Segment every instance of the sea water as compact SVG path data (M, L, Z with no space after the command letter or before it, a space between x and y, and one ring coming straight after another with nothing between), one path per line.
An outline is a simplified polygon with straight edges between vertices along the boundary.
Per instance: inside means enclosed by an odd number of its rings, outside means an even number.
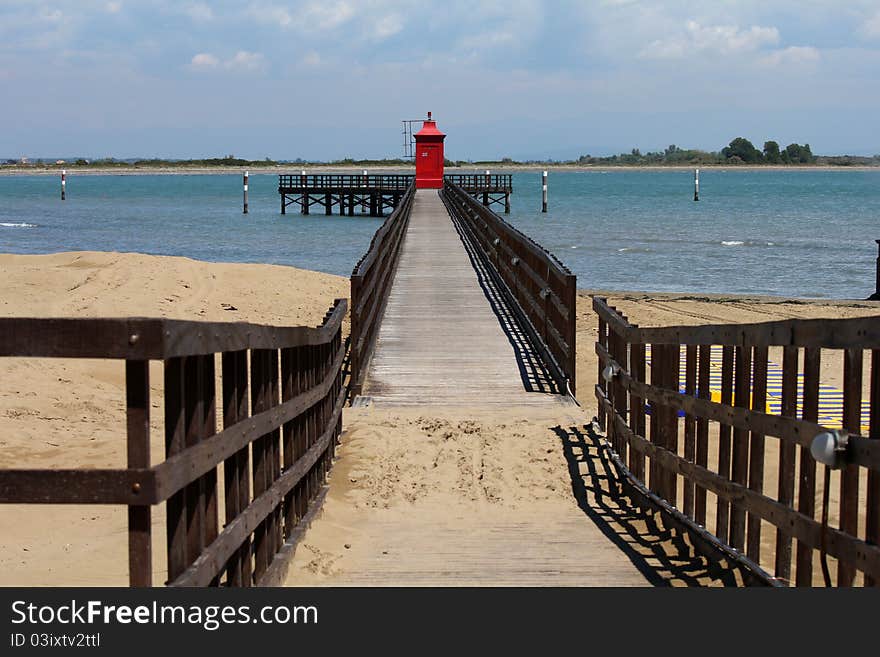
M693 171L611 169L549 173L549 212L541 213L541 171L515 172L510 222L554 254L577 275L579 288L704 293L761 294L800 297L864 299L874 291L876 242L880 237L880 170L701 170L700 202L693 202ZM381 218L325 216L322 207L313 206L311 216L300 215L295 205L282 217L275 173L250 175L249 214L243 216L241 172L213 175L67 175L67 201L61 201L58 176L0 176L0 252L33 254L81 250L119 251L181 256L210 261L284 264L346 276L366 249Z

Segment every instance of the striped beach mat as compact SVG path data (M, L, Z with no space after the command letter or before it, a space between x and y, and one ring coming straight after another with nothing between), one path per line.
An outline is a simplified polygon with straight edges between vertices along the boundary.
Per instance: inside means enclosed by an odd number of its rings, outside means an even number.
M818 423L830 429L841 429L843 421L843 391L833 386L820 382L819 391L819 409ZM766 414L780 415L782 400L782 381L783 371L780 366L770 361L768 367ZM721 402L722 347L718 346L711 347L709 387L712 401ZM861 403L861 433L866 436L869 430L870 412L869 401L863 399ZM686 357L686 348L682 346L680 352L679 391L685 393ZM804 381L803 374L799 372L797 379L797 417L802 418ZM646 363L650 366L651 358L650 345L646 346ZM684 416L683 411L679 411L679 416Z

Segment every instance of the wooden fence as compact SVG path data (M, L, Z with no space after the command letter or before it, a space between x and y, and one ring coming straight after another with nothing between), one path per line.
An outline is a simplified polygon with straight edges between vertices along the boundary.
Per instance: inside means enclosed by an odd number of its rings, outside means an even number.
M468 233L498 279L501 289L508 296L518 321L550 373L556 380L563 394L567 388L575 395L576 318L577 278L550 253L473 198L465 190L447 180L441 193L450 211Z
M350 388L352 396L360 394L365 373L372 353L384 306L388 297L399 257L401 244L407 228L415 194L415 186L411 183L400 204L376 232L366 253L356 265L350 278L351 294L351 379Z
M0 503L71 504L111 504L128 506L129 581L132 586L152 586L152 506L166 502L168 585L179 586L276 584L283 576L283 559L277 558L321 494L341 428L341 412L345 399L342 367L347 348L341 330L348 302L337 300L320 327L278 327L236 323L215 323L153 319L0 319L0 357L120 359L126 361L127 469L0 470ZM165 460L153 466L150 451L150 400L149 361L163 361L164 386ZM219 353L223 430L217 432L217 357ZM221 468L225 517L223 529L219 529L218 480Z
M752 583L810 586L816 583L878 586L880 578L880 318L781 321L759 324L639 328L599 296L592 304L599 317L597 349L600 372L595 390L612 455L627 493L685 531L703 552L725 555ZM839 471L822 465L822 477L817 479L817 462L810 453L814 437L830 430L820 424L820 377L830 376L827 366L822 372L823 353L831 363L842 359L842 434L847 437ZM781 413L768 412L768 369L772 350L782 362L779 394ZM645 377L650 358L650 383ZM863 395L865 381L871 390Z

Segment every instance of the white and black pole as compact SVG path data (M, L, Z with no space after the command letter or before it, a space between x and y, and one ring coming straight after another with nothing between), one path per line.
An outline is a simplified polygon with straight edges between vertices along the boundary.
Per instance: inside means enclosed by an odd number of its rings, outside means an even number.
M548 173L545 169L542 174L542 213L547 213L548 203Z
M61 199L62 201L66 200L66 170L62 170L61 177Z
M245 171L243 175L243 214L248 214L248 190L249 172Z
M694 172L694 202L699 201L699 168L696 168Z

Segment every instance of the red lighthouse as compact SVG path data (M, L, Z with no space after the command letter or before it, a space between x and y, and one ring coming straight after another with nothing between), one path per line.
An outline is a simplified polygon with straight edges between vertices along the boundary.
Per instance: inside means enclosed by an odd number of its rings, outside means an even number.
M432 113L428 111L428 118L424 122L422 129L414 135L416 144L415 148L416 166L416 188L423 188L438 189L443 187L444 167L444 144L445 134L439 131L436 126L436 122L432 119Z

